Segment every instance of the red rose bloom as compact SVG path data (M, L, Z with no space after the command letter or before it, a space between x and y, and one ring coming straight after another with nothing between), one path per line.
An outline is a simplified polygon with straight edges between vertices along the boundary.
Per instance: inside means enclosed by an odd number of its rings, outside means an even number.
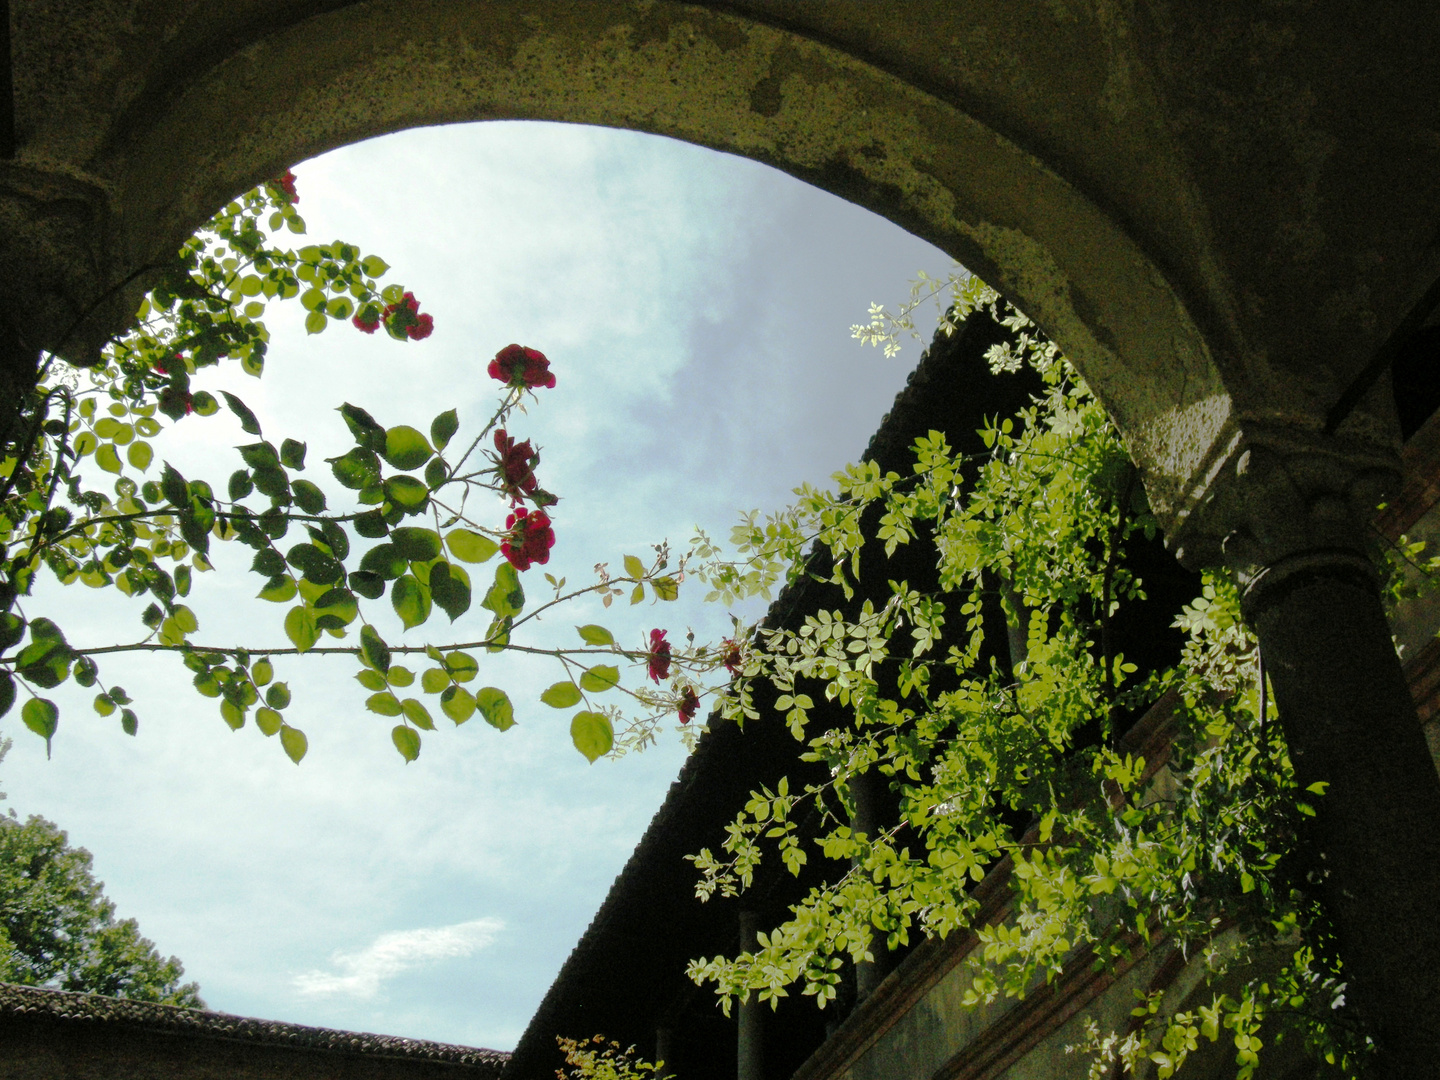
M517 502L536 490L538 483L533 471L539 460L539 455L528 440L517 444L504 429L498 429L494 437L496 452L497 472L500 478L505 494Z
M541 387L552 388L556 385L555 375L549 371L549 360L537 350L512 344L500 351L488 366L488 374L493 378L510 386L533 389Z
M418 302L412 293L406 291L399 302L388 304L384 309L380 317L391 336L399 340L421 340L431 335L434 326L433 317L428 314L420 314ZM366 329L357 322L361 329Z
M682 692L681 699L677 710L681 724L688 724L694 717L701 702L694 688L687 685Z
M279 188L284 201L292 205L298 203L299 199L295 186L296 178L292 170L287 170L282 176L271 181L274 186Z
M721 642L722 657L721 662L731 676L738 675L743 665L741 651L738 643L733 639L726 638Z
M518 507L508 516L506 524L509 534L501 545L502 554L517 570L526 571L534 563L544 564L548 562L549 552L555 541L549 517L541 510L530 511L523 507Z
M372 304L367 304L358 311L351 320L353 326L367 334L375 334L381 323L381 314L378 308Z
M653 629L650 633L650 646L647 655L647 668L649 679L658 683L668 678L671 661L671 644L665 640L666 631L659 629Z

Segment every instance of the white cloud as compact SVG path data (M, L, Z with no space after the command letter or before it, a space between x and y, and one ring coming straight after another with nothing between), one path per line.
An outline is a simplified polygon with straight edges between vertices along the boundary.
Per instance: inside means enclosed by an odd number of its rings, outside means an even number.
M338 973L314 970L294 976L294 986L302 994L314 996L344 995L355 998L370 999L378 993L381 982L409 970L444 960L467 957L491 943L504 926L501 920L488 917L448 926L382 933L373 943L354 953L335 952L331 960Z

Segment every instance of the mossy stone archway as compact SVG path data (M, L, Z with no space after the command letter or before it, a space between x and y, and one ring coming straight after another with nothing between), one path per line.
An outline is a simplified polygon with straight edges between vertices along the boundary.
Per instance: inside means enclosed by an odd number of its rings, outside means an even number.
M1022 304L1075 359L1127 432L1161 514L1179 521L1202 490L1215 458L1228 447L1237 410L1265 412L1255 369L1272 350L1249 334L1213 217L1220 207L1184 138L1169 90L1177 63L1220 67L1251 46L1259 20L1226 20L1236 41L1217 51L1209 20L1161 21L1067 3L746 3L711 7L653 2L461 2L457 0L122 4L61 0L16 6L14 36L18 153L6 171L11 233L3 268L38 292L12 313L27 340L78 356L126 320L142 282L108 293L131 273L167 256L219 203L289 164L338 145L410 126L501 117L572 121L644 130L755 158L868 207L952 253ZM78 331L69 329L98 302L101 309ZM1242 154L1254 130L1232 133Z
M1120 424L1169 539L1196 563L1228 561L1254 594L1249 614L1275 662L1277 697L1311 775L1333 780L1324 827L1344 953L1382 1031L1421 1072L1440 1054L1440 936L1432 900L1440 891L1440 788L1418 732L1363 556L1363 516L1398 467L1394 410L1385 381L1356 382L1397 330L1419 330L1440 292L1440 26L1430 1L1244 4L1196 0L748 0L710 5L647 0L30 0L10 5L14 133L0 174L0 401L13 402L43 348L82 362L130 319L151 268L226 199L305 156L407 126L484 119L542 119L612 125L666 135L757 159L862 204L954 254L1028 311L1075 361Z

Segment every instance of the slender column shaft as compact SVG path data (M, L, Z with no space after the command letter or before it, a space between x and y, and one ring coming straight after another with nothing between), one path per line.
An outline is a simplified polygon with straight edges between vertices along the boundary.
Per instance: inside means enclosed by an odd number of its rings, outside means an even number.
M1376 1030L1386 1077L1440 1077L1440 779L1423 737L1371 573L1362 560L1336 553L1293 557L1264 572L1246 592L1246 617L1257 633L1298 777L1303 786L1320 780L1328 784L1309 843L1349 978L1349 993Z
M851 823L852 830L872 837L884 826L884 777L872 771L857 777L851 786L851 794L855 804L855 811ZM877 934L870 947L875 960L858 962L855 967L856 989L856 1005L865 1000L884 979L893 967L892 958L884 938Z
M763 1045L763 1006L756 991L752 991L747 999L739 1003L737 1010L738 1029L737 1056L737 1080L764 1080ZM757 945L758 920L754 912L741 912L740 917L740 945L742 951L753 951Z

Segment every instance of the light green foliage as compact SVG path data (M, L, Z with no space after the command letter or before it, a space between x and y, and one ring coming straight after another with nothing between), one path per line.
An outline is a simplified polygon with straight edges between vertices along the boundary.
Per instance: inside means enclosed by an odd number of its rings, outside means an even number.
M648 1062L639 1058L634 1047L622 1048L618 1042L605 1040L603 1036L598 1035L586 1041L557 1037L557 1043L564 1054L568 1071L557 1070L558 1080L658 1080L669 1075L662 1061Z
M1287 855L1319 792L1297 792L1278 723L1257 715L1256 652L1228 578L1212 577L1178 619L1189 639L1176 669L1144 673L1103 647L1104 623L1120 606L1143 602L1143 585L1122 558L1127 537L1156 529L1116 431L1074 371L1021 315L996 309L1018 335L1016 348L991 350L996 370L1028 364L1042 375L1046 391L1029 408L982 431L988 454L962 461L935 432L917 442L913 475L883 474L871 463L838 473L833 495L804 490L789 514L745 519L737 533L746 561L705 571L721 596L763 591L788 566L795 575L808 536L818 535L848 596L861 558L860 515L867 504L879 504L877 540L889 551L933 529L942 593L930 597L891 581L889 597L867 600L852 614L817 610L798 629L763 632L721 709L739 722L757 717L749 684L764 678L780 693L775 708L831 778L822 784L758 791L730 825L722 848L693 855L701 898L744 892L764 859L776 858L794 874L816 850L852 869L812 892L751 953L692 961L691 977L714 986L724 1005L753 992L773 1003L796 987L823 1006L836 995L844 963L869 959L875 950L971 929L980 906L972 887L1000 865L1008 866L1014 905L1006 919L977 929L969 1005L1025 995L1081 955L1108 966L1142 943L1166 940L1210 961L1210 983L1265 957L1268 974L1190 1014L1159 993L1141 1003L1135 1030L1123 1038L1094 1029L1087 1044L1101 1076L1118 1057L1131 1067L1148 1058L1162 1078L1179 1069L1200 1039L1233 1041L1239 1078L1250 1077L1258 1060L1261 1021L1273 1014L1343 1071L1357 1069L1366 1045L1341 1007L1343 980L1321 914ZM1173 712L1176 734L1162 770L1119 748L1115 719L1157 703ZM853 785L876 773L899 801L899 822L870 836L852 832ZM1012 665L986 659L981 607L998 592L1010 623L1026 628L1024 655ZM814 724L815 698L838 704L846 722ZM801 840L798 824L818 810L820 835ZM1242 932L1228 950L1215 944L1228 925ZM937 643L948 626L950 647L942 654Z
M388 264L342 241L290 249L273 232L304 233L304 223L280 184L265 184L223 208L164 269L139 310L139 325L106 348L99 366L79 372L53 356L0 447L0 717L22 696L20 721L49 744L59 731L60 709L41 693L69 679L98 688L94 709L134 735L139 721L123 688L99 682L109 654L146 651L176 652L229 727L239 731L249 718L297 764L309 750L288 691L271 682L285 657L341 655L355 659L369 711L399 720L391 739L406 762L415 760L435 712L420 699L392 693L415 677L391 658L428 656L419 689L457 726L478 712L499 731L516 724L514 703L501 688L467 689L484 655L516 649L553 656L564 678L543 700L557 708L579 708L572 720L576 748L590 759L646 745L687 690L701 689L720 661L712 652L676 649L670 683L656 690L623 687L620 666L644 672L646 647L626 648L604 626L587 626L576 648L521 641L553 607L587 597L674 600L690 554L671 567L664 544L649 561L625 555L623 576L600 564L594 583L574 588L547 576L554 595L535 602L511 562L495 560L508 531L477 516L482 494L513 496L500 461L483 451L530 391L505 385L493 413L458 442L462 419L452 407L422 426L382 422L354 403L338 406L354 445L314 452L298 439L273 435L238 395L197 390L191 381L225 360L261 377L270 341L262 318L271 302L299 299L311 334L352 316L376 328L387 311L413 303L400 284L381 281ZM258 599L278 605L277 627L289 644L207 645L186 596L212 565L207 557L213 542L251 547ZM139 641L77 646L36 609L31 590L42 565L62 583L115 589L144 603ZM150 442L169 423L215 415L225 409L251 440L237 447L239 465L222 485L184 476L156 457ZM488 628L442 646L384 641L368 616L371 603L387 603L409 632L433 627L437 610L454 624L479 607L489 618ZM619 689L636 715L628 718L589 699ZM404 329L385 321L388 336L405 342ZM531 498L548 508L556 498L540 489Z
M46 819L34 815L22 822L12 813L0 817L0 981L70 990L203 1009L196 983L181 983L183 968L178 959L161 957L133 919L116 920L115 910L91 872L92 858L88 851L68 845L66 834ZM0 759L9 744L0 739Z

